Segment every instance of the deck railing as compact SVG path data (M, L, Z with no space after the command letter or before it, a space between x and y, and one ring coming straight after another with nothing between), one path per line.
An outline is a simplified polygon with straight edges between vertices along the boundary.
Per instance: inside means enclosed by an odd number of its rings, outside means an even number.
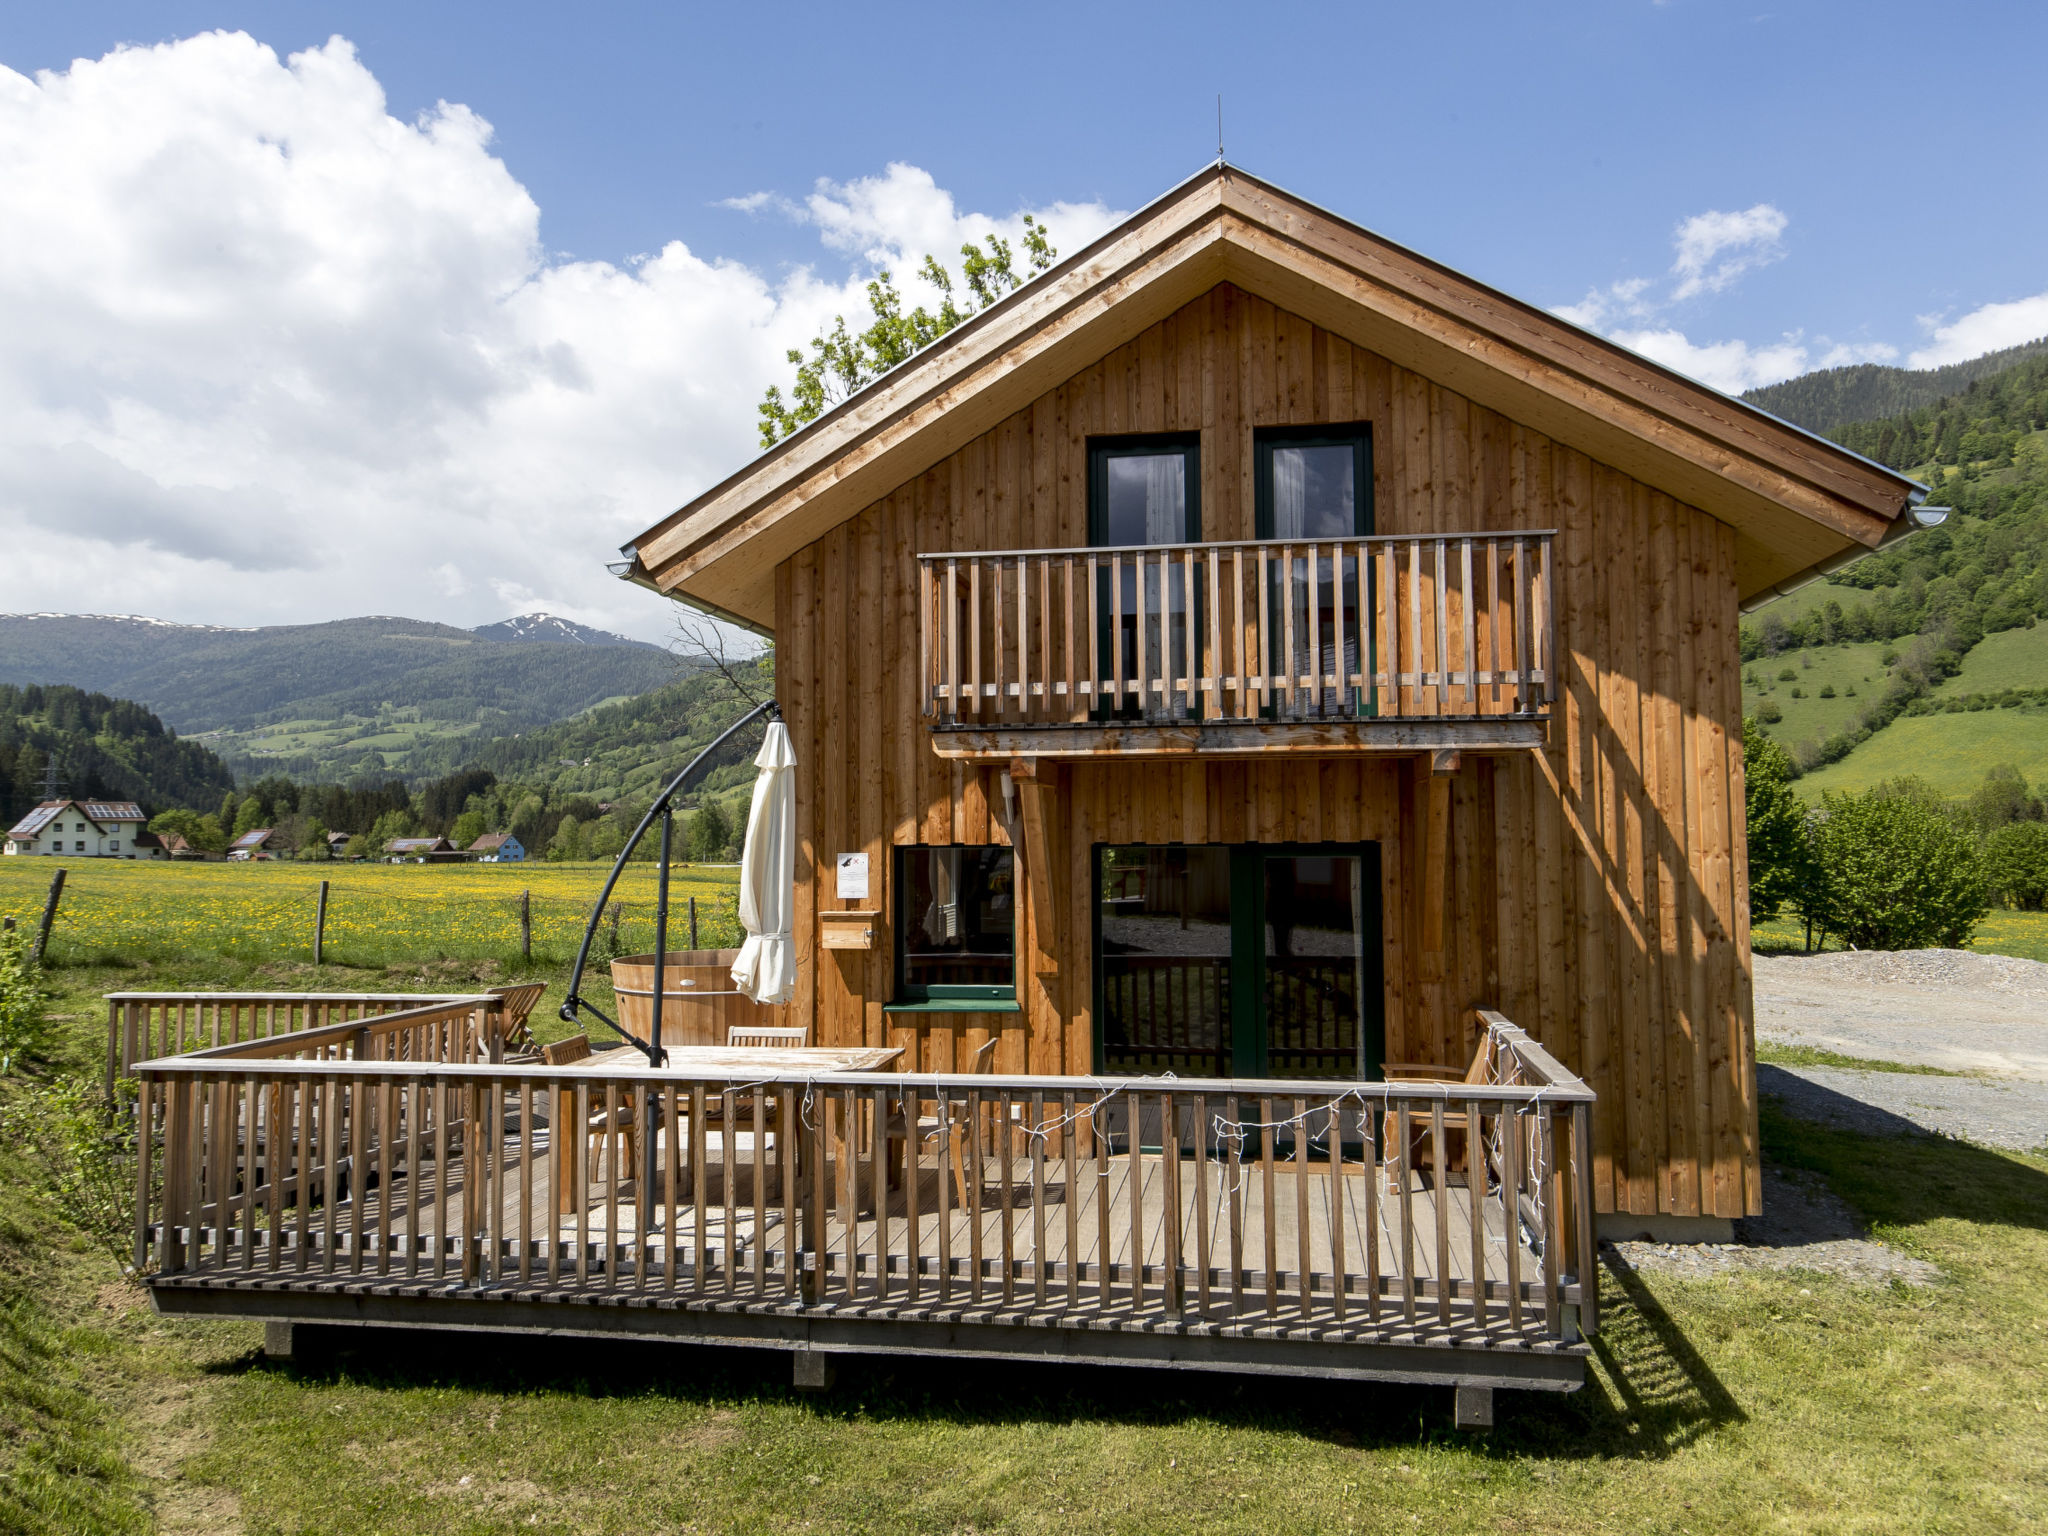
M108 1087L140 1060L291 1035L339 1023L359 1021L453 1004L464 1013L489 1014L501 1005L498 996L486 994L239 992L135 992L106 993L108 1007L105 1069ZM481 1030L472 1037L472 1052L488 1057L490 1034Z
M1309 1322L1331 1341L1422 1335L1539 1346L1595 1327L1588 1122L1592 1094L1517 1027L1485 1014L1485 1081L1403 1084L882 1074L745 1076L648 1068L636 1053L567 1070L435 1058L457 1035L391 1017L141 1063L145 1156L139 1160L135 1262L160 1282L344 1285L436 1283L464 1296L648 1293L712 1304L948 1309L1001 1309L1002 1320L1071 1326L1267 1328ZM643 1151L652 1134L654 1182L642 1190Z
M1524 532L1308 541L1287 540L921 555L921 676L924 714L948 726L1192 718L1227 721L1488 716L1545 717L1555 696L1551 532Z

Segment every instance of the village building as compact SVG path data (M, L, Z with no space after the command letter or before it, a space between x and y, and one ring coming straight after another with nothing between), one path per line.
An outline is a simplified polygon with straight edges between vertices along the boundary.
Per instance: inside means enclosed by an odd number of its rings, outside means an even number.
M136 848L136 838L148 821L136 802L59 799L42 802L8 831L4 848L6 855L117 858L134 858L145 851Z
M513 833L507 832L493 832L479 837L467 850L480 862L492 863L505 862L524 862L527 856L525 848Z
M430 837L409 837L393 839L386 843L385 852L393 862L423 862L460 855L453 845L446 837L434 836Z
M262 828L251 830L234 838L227 849L227 858L232 861L244 861L256 859L269 860L291 857L293 850L287 846L276 829Z

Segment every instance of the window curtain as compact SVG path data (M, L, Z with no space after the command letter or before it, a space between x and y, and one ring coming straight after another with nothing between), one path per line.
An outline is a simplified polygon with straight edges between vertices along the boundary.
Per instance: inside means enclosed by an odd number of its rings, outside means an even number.
M1300 539L1306 530L1306 456L1297 450L1276 448L1272 454L1273 510L1275 536L1282 539Z
M1146 460L1145 505L1145 539L1148 544L1172 544L1184 542L1186 538L1186 461L1183 454L1173 453L1151 457Z

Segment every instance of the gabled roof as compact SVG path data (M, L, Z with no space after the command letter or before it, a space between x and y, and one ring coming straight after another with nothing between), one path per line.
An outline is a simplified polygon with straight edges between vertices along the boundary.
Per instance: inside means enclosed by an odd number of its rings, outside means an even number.
M453 846L443 837L409 837L390 840L385 846L388 851L397 852L427 852L451 850Z
M68 800L46 801L32 810L7 833L8 839L25 840L37 835L65 811L74 808L100 828L123 823L141 823L147 820L135 802L87 802Z
M274 829L252 829L252 830L235 838L230 845L230 851L247 849L252 850L260 849L272 835Z
M501 848L508 842L517 842L516 838L510 832L496 832L482 835L471 844L469 851L495 851Z
M1236 168L1218 163L954 331L643 533L627 548L629 578L764 631L773 624L773 574L778 563L1188 302L1226 280L1720 518L1736 529L1739 586L1750 595L1832 556L1875 545L1925 491L1906 478L1372 233Z

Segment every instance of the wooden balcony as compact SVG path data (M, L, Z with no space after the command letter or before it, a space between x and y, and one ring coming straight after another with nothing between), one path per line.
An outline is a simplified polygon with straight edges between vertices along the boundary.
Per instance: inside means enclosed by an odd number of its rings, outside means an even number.
M1087 756L1110 753L1254 755L1271 752L1509 750L1540 745L1556 690L1551 531L1509 533L921 554L921 691L938 753L948 757Z
M565 1068L478 1059L464 999L141 1060L135 1263L164 1313L615 1335L793 1348L1113 1362L1559 1390L1577 1387L1598 1310L1589 1202L1591 1092L1521 1030L1486 1013L1476 1081L1384 1082L768 1072L739 1051L730 1070L660 1067L624 1049Z

